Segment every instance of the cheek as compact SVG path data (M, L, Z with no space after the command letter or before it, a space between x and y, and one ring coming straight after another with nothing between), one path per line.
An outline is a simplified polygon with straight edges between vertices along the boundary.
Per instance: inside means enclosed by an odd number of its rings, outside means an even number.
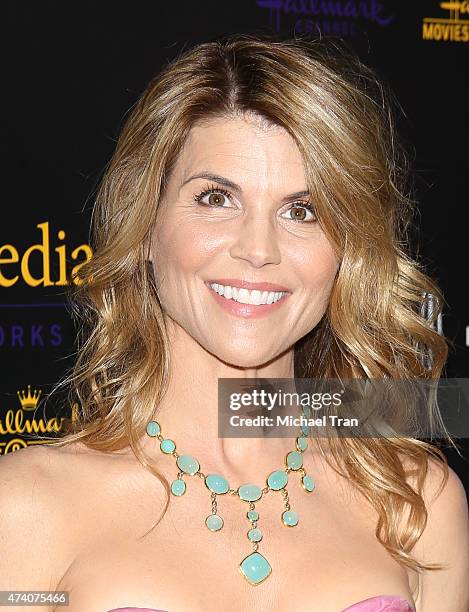
M322 297L327 300L330 294L340 263L335 254L329 242L323 234L310 244L292 251L290 260L294 266L296 275L301 279L301 282L305 290L314 292L318 298Z
M185 273L194 273L210 260L216 247L214 240L210 236L195 225L186 226L168 222L160 229L155 231L153 239L154 251L154 260L156 270L164 271L164 276L167 280L173 281ZM160 279L163 275L158 274Z

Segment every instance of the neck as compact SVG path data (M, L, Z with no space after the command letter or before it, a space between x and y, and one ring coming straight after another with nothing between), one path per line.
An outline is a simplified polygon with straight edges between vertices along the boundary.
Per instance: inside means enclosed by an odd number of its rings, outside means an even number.
M244 368L229 365L208 352L179 327L171 343L171 375L167 391L154 417L161 425L163 436L174 440L178 454L191 454L201 463L201 471L208 473L219 472L227 478L250 480L256 482L274 469L282 467L286 453L295 449L295 440L298 430L289 437L242 437L236 438L218 437L218 378L243 378L247 380L262 378L294 378L294 355L293 347L267 364L258 367ZM143 445L146 452L155 459L162 455L158 441L145 435Z

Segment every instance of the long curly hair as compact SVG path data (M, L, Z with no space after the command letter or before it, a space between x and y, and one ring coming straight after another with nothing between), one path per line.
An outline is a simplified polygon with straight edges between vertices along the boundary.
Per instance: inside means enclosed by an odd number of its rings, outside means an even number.
M68 388L68 402L78 404L62 438L53 442L57 447L79 442L96 451L111 452L130 447L141 464L159 479L168 494L162 517L170 500L169 484L144 453L139 443L164 394L170 370L170 351L164 313L149 262L149 240L168 177L194 122L210 118L254 115L268 123L281 126L293 137L304 159L306 180L320 225L342 259L325 314L320 323L295 345L295 377L344 378L439 379L448 355L448 340L434 328L445 301L440 289L411 253L411 232L416 203L412 196L408 157L395 132L394 96L370 68L366 67L343 41L333 39L307 40L300 37L281 41L277 36L247 34L220 38L183 51L152 79L126 119L113 156L105 170L96 198L92 222L93 257L75 275L69 294L73 315L79 321L77 358L72 369L54 389ZM449 475L446 457L436 445L409 437L338 438L321 451L330 465L358 488L377 511L376 537L397 562L415 570L440 569L441 565L420 563L410 553L426 526L427 512L422 494L430 457L443 469L443 487ZM434 308L427 318L422 311L429 294L434 297Z

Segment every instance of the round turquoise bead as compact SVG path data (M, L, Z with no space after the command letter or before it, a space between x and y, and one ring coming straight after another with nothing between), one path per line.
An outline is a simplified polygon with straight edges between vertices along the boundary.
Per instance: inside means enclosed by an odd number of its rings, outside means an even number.
M172 482L171 487L171 492L176 496L180 496L184 494L186 490L186 483L181 479L177 479Z
M223 476L216 474L211 474L206 476L205 483L208 489L213 492L219 494L225 494L229 489L229 485L227 480Z
M259 519L259 515L258 511L252 510L251 510L247 512L247 518L251 521L256 521Z
M310 426L304 425L303 424L300 428L304 436L309 436L310 432Z
M176 446L173 440L169 439L165 439L161 441L160 446L161 451L167 454L171 453L175 450Z
M199 470L200 466L198 461L193 456L189 455L181 455L177 457L176 463L180 470L190 475L194 475Z
M261 530L257 528L254 528L249 530L247 535L249 539L253 542L258 542L262 540L262 534Z
M303 464L303 458L301 453L297 451L292 451L287 454L286 461L287 466L289 467L293 470L298 470Z
M304 451L307 449L308 445L307 439L304 437L298 437L296 440L296 445L298 450L300 451Z
M161 431L160 424L156 421L150 421L147 425L146 430L147 434L152 437L156 437Z
M267 479L267 485L273 490L279 490L285 487L288 482L288 477L287 473L283 470L276 470L269 475Z
M314 490L315 486L315 484L313 480L309 475L305 475L302 479L302 485L304 489L308 492L310 492Z
M223 520L221 516L214 514L208 515L205 522L207 527L212 531L216 531L220 530L223 526Z
M296 512L292 510L287 511L283 512L282 517L283 523L288 526L293 526L297 525L298 521L298 517Z
M261 498L262 494L262 490L256 485L250 484L241 485L238 489L238 494L241 499L245 501L256 501Z

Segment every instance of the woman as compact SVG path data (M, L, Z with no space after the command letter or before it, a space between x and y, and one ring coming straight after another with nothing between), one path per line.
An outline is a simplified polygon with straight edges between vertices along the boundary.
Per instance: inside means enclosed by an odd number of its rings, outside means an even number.
M127 121L99 191L94 218L94 259L80 270L75 304L82 307L87 327L70 382L81 405L64 440L3 458L2 533L9 554L0 561L3 588L52 589L70 591L69 612L114 610L221 611L373 611L462 612L469 607L467 503L463 487L437 447L413 438L218 438L218 378L318 378L439 378L447 356L446 340L432 328L443 301L438 288L409 255L406 236L413 204L406 192L403 158L395 139L388 102L378 79L348 51L329 41L280 40L244 35L198 45L171 62L148 86ZM286 486L281 473L266 481L294 448L301 457L302 487ZM420 314L424 293L434 294L439 301L430 322ZM39 536L53 536L50 563L39 549ZM287 512L280 522L278 497L269 490L281 491ZM256 484L242 495L240 484Z

